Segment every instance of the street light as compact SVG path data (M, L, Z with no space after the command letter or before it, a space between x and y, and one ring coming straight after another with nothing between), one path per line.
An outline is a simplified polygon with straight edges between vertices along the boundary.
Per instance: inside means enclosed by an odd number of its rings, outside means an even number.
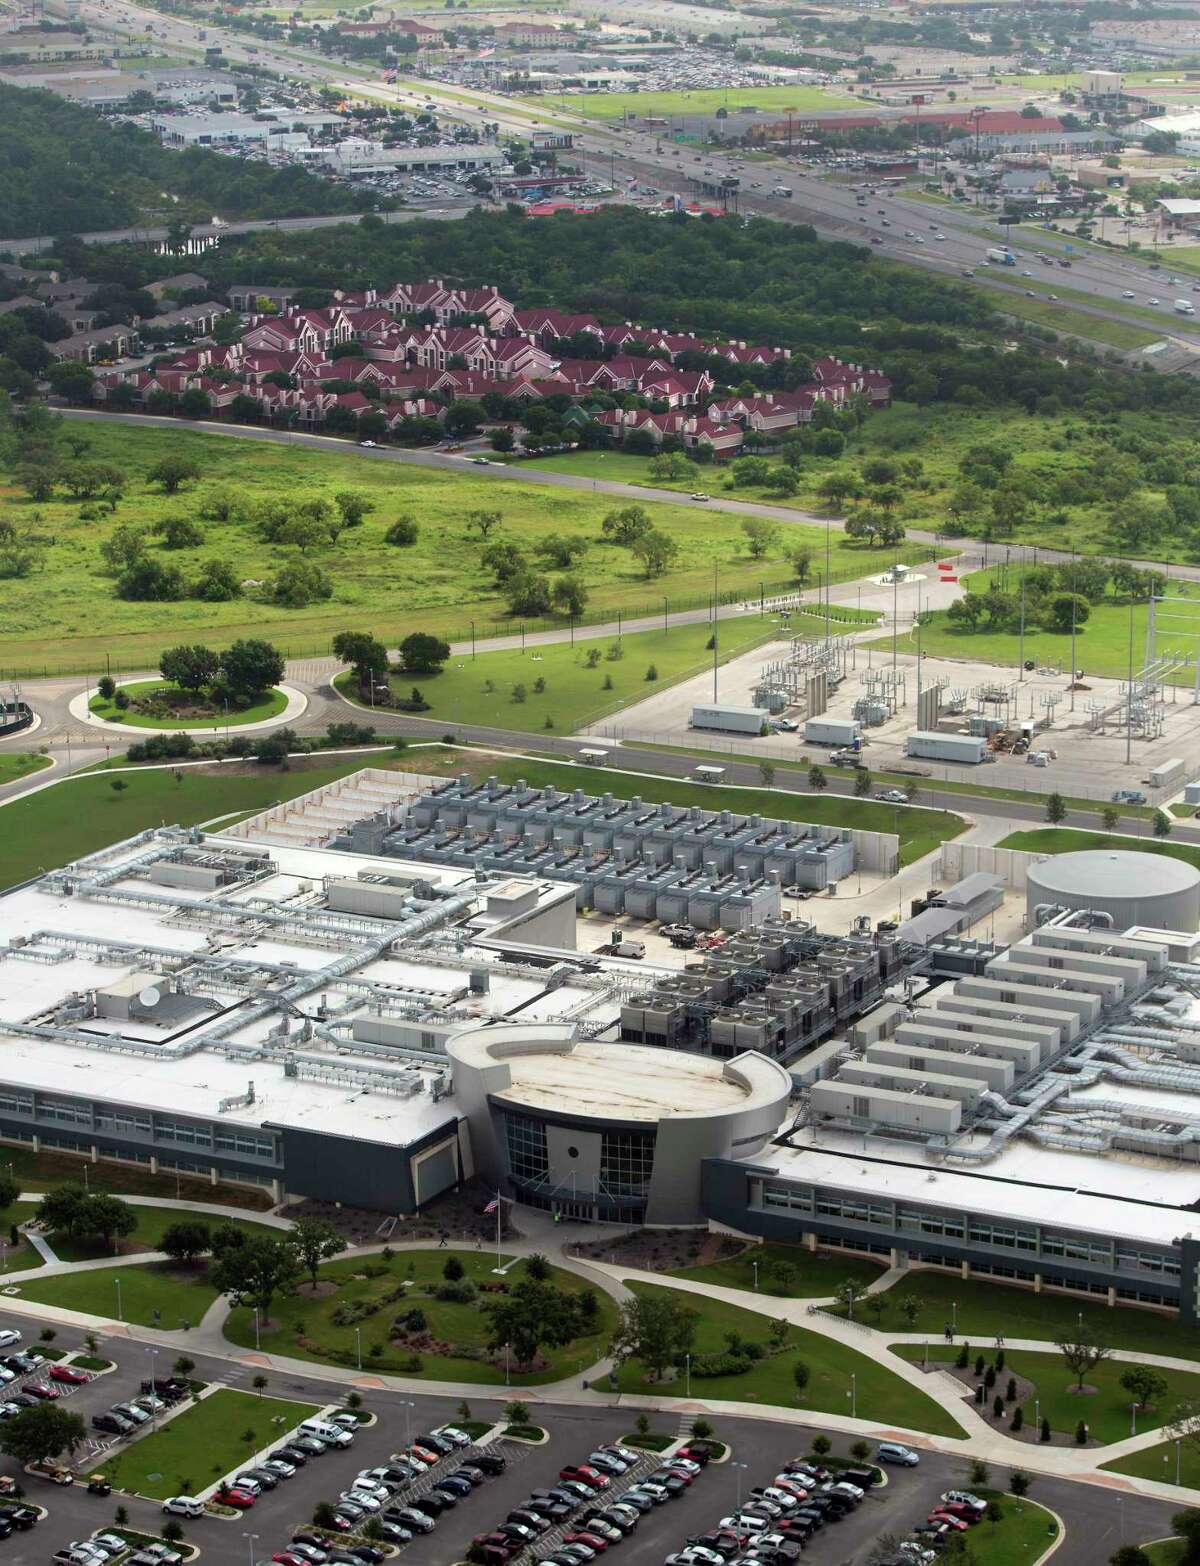
M416 1405L411 1401L403 1401L400 1405L405 1411L406 1447L411 1446L411 1411Z
M753 1276L753 1287L756 1292L759 1286L758 1281L758 1260L752 1260Z
M685 1396L690 1396L690 1363L691 1357L690 1352L685 1354Z
M116 1292L116 1303L118 1320L123 1321L122 1305L121 1300L121 1281L118 1277L114 1277L114 1284Z
M955 1333L957 1330L957 1303L955 1300L952 1304L952 1329Z
M1136 1413L1138 1405L1135 1399L1131 1404L1131 1437L1136 1436Z
M357 1326L354 1328L356 1341L357 1368L360 1372L363 1368L362 1363L361 1328Z
M156 1380L156 1363L158 1352L157 1347L150 1347L148 1351L151 1358L151 1392L152 1396L151 1409L151 1424L153 1429L156 1421L157 1409Z
M850 1376L851 1385L850 1390L847 1395L851 1404L851 1417L856 1419L856 1373L852 1372Z
M260 1537L257 1533L247 1532L243 1531L243 1536L248 1542L248 1558L249 1566L254 1566L255 1556L254 1546Z
M260 1351L261 1347L260 1338L260 1320L259 1309L256 1305L254 1308L254 1321L255 1341L256 1351Z
M748 1464L740 1462L733 1462L731 1465L737 1473L737 1507L740 1508L742 1496L742 1472L748 1468Z

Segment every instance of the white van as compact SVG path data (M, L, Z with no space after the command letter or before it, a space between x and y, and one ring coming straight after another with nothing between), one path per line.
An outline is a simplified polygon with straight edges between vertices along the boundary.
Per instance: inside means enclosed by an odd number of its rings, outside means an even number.
M323 1442L340 1447L352 1445L353 1436L349 1430L319 1419L314 1419L302 1422L298 1428L301 1434L312 1436Z

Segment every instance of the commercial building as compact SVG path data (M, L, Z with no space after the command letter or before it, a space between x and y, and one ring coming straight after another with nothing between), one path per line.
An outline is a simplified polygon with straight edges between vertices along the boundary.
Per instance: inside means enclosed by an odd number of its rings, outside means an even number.
M922 944L887 930L823 936L804 920L772 915L714 937L710 949L634 959L576 948L578 885L543 855L559 828L637 833L636 869L653 880L655 844L696 830L734 855L750 824L547 790L522 790L369 772L275 808L223 835L158 828L0 896L0 1139L405 1214L477 1174L514 1200L579 1218L626 1223L711 1225L785 1242L865 1253L893 1266L925 1266L1200 1315L1200 976L1195 932L1113 927L1142 864L1058 862L1057 885L1038 891L1030 934L1008 949L958 938L959 920L995 898L994 878L976 875L936 896ZM472 850L473 835L493 836L515 808L541 850L523 864ZM1137 909L1147 919L1191 915L1195 886L1163 882ZM715 932L711 885L673 917Z

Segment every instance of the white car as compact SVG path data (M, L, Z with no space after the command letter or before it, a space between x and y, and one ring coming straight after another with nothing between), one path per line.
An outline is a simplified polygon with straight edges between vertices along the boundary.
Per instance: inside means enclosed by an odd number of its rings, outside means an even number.
M947 1492L943 1492L940 1498L943 1502L963 1505L979 1512L985 1512L988 1504L972 1492L952 1490Z
M900 789L889 788L882 790L876 797L878 801L899 804L908 804L907 795Z
M1156 297L1151 297L1148 301L1149 305L1154 306L1159 306L1161 303L1160 299Z
M1130 300L1135 299L1136 296L1134 292L1130 290L1123 290L1121 296L1123 299Z
M13 1329L0 1329L0 1348L5 1348L13 1346L21 1342L22 1336L20 1331Z
M381 1510L381 1501L374 1496L359 1489L352 1488L339 1496L339 1501L350 1503L372 1513Z
M690 497L692 500L700 502L707 502L710 500L710 496L706 493L702 492L693 492Z
M204 1515L204 1502L195 1497L187 1496L174 1496L162 1502L161 1511L165 1514L191 1518L196 1518Z
M375 441L367 439L360 442L360 446L364 448L376 448L377 444Z
M452 1442L455 1446L464 1447L472 1444L470 1436L456 1427L449 1425L437 1429L434 1434Z
M293 1477L297 1471L296 1466L281 1458L274 1457L264 1460L262 1467L286 1479Z
M374 1498L379 1501L386 1501L390 1496L391 1490L377 1479L361 1473L352 1482L350 1488L352 1493L361 1493Z

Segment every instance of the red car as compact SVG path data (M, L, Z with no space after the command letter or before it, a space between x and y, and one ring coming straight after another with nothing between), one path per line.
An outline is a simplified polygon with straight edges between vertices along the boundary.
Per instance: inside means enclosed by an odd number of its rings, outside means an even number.
M255 1502L255 1497L248 1491L235 1488L231 1488L220 1491L214 1498L218 1504L226 1505L240 1510L251 1508Z
M582 1544L597 1553L602 1553L608 1549L608 1541L599 1535L585 1530L581 1530L564 1535L563 1543L568 1545L573 1544Z
M27 1393L41 1400L58 1400L60 1393L56 1387L38 1383L29 1383L22 1389Z
M287 1550L282 1550L275 1553L271 1558L273 1562L279 1563L279 1566L306 1566L303 1558Z
M970 1525L979 1521L984 1513L961 1502L940 1502L935 1509L939 1515L960 1520Z
M85 1384L90 1381L91 1375L86 1370L66 1365L55 1364L51 1366L48 1375L50 1380L70 1384Z
M964 1532L968 1530L969 1525L961 1519L938 1510L929 1513L928 1522L943 1525L953 1532Z
M406 1455L426 1467L434 1465L440 1460L439 1456L430 1450L413 1445L406 1449Z
M587 1465L576 1465L567 1467L560 1471L559 1478L563 1480L570 1480L582 1483L594 1490L601 1490L608 1487L610 1482L608 1478L595 1469Z
M493 1531L475 1536L472 1540L472 1545L481 1549L494 1549L504 1551L506 1556L513 1551L513 1540L508 1536Z

